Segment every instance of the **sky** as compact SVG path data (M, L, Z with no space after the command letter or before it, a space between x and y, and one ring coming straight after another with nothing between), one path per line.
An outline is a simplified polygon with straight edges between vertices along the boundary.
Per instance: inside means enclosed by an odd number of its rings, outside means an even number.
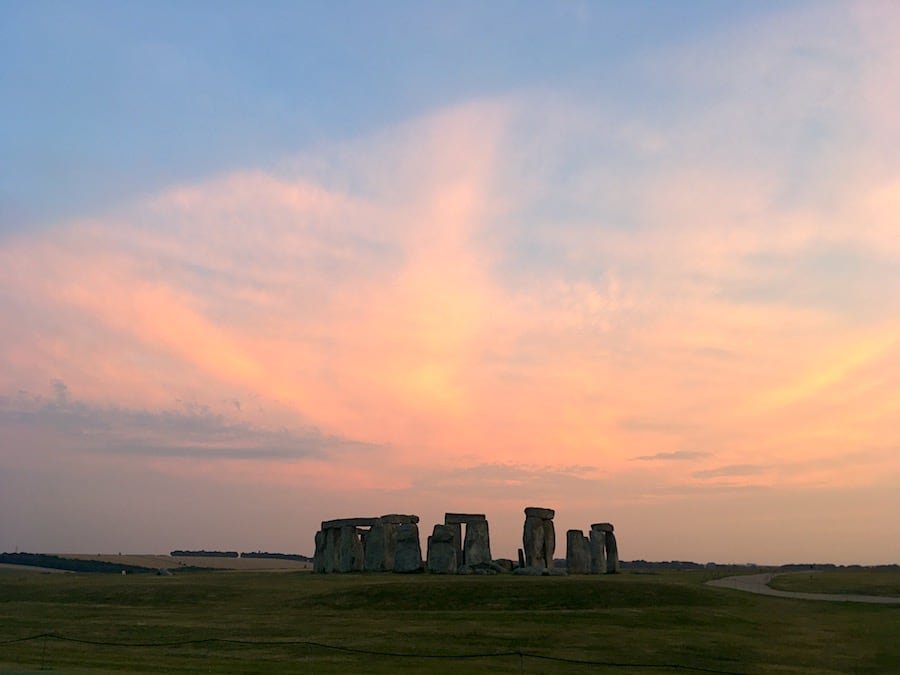
M557 557L564 557L565 531L614 522L622 559L865 564L900 563L900 153L900 5L889 2L266 2L8 2L0 9L0 549L42 552L156 552L192 548L311 552L321 520L392 513L418 514L422 541L447 511L487 514L494 557L516 558L527 505L556 509Z

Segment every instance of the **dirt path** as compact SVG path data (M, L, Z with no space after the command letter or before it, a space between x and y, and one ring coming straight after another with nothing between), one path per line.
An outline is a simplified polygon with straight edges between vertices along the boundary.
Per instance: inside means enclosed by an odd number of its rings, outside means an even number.
M840 602L854 602L878 604L900 604L900 597L848 594L834 594L780 591L772 588L767 585L778 573L764 573L760 574L727 577L706 582L710 586L725 588L778 597L809 600L820 600Z

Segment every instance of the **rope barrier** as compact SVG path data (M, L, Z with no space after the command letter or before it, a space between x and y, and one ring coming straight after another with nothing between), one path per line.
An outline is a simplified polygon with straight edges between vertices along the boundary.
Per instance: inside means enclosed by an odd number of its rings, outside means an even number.
M445 659L462 660L519 656L518 657L569 664L613 668L624 668L663 669L709 673L717 675L744 675L743 673L681 664L661 663L632 663L586 660L552 656L519 651L490 652L459 654L436 654L389 652L350 647L303 640L247 640L215 637L161 642L110 642L69 637L50 633L44 633L35 635L0 641L0 646L43 639L48 639L97 646L128 648L172 647L216 643L249 646L305 646L362 655L398 658Z

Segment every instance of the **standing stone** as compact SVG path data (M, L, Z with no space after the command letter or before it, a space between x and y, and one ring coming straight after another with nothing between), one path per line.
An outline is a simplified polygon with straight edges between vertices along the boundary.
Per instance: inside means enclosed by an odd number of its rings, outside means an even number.
M605 550L606 554L606 570L608 574L613 574L619 572L619 564L617 544L615 535L612 531L604 533L606 534Z
M433 533L428 539L427 566L429 572L443 574L451 574L456 573L458 565L457 558L457 546L454 538L455 534L454 527L450 525L435 524Z
M522 548L519 548L517 552L518 554L518 567L522 568L526 566L524 552Z
M605 551L606 543L606 532L592 528L590 532L591 574L606 574L606 555Z
M526 517L523 535L523 544L526 566L547 569L553 567L553 556L555 549L555 528L552 520L556 512L552 509L537 507L526 507L525 512Z
M362 543L356 526L345 526L340 528L339 543L338 566L337 571L342 572L349 572L362 571L364 567L364 553Z
M466 532L464 546L464 564L471 566L478 565L484 563L490 563L492 559L490 548L490 544L488 523L485 518L484 520L472 520L466 524Z
M538 517L528 516L525 520L523 536L523 547L525 554L525 566L543 568L548 567L543 556L544 548L544 537L543 526L544 520Z
M590 543L581 530L576 530L572 529L567 531L567 551L566 555L567 569L568 574L589 574L591 569Z
M324 573L325 565L325 561L324 557L325 553L325 534L321 529L315 533L315 548L313 569L315 573Z
M385 526L382 524L375 524L369 531L364 539L364 567L365 571L385 571L385 554L386 550L385 533Z
M396 526L396 546L393 569L396 572L404 573L421 571L423 566L418 527L416 523L404 523Z
M338 571L339 563L338 564L339 556L340 529L334 528L324 529L325 539L325 549L323 569L324 573L332 573Z
M544 536L543 551L544 559L548 568L552 568L554 564L555 540L555 527L552 519L545 519L543 525Z

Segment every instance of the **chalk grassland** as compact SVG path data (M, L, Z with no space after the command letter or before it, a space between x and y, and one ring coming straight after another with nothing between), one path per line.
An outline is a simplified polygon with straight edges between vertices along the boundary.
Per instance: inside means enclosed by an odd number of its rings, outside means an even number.
M893 596L900 597L900 571L842 570L840 571L825 571L806 573L795 573L775 577L769 585L779 590L805 592Z
M210 641L176 646L102 646L45 639L0 645L0 670L175 672L260 672L264 671L334 673L571 673L615 670L631 673L659 673L689 667L734 673L900 673L900 607L788 600L706 587L707 571L584 577L442 577L422 575L316 575L305 572L279 574L248 572L187 573L173 576L6 573L0 576L0 642L43 633L108 643L152 643L213 638L268 643L263 646ZM306 644L271 644L288 641L307 641L364 650L421 655L413 658L341 652ZM460 660L445 657L497 651L531 654ZM533 656L624 664L617 668L538 659Z
M186 566L192 566L226 570L265 570L290 571L311 570L312 565L306 562L282 559L254 558L203 557L193 557L187 556L172 557L167 555L145 554L101 554L95 555L58 553L60 557L84 560L94 560L121 564L141 566L156 569L168 569L175 570L179 567Z

